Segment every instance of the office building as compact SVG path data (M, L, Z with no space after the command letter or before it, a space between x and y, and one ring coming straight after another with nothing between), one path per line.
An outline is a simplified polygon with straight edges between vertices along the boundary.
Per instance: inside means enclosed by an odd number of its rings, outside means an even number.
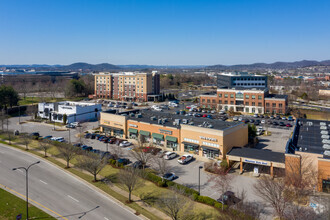
M99 98L112 99L124 101L135 101L139 102L154 101L161 99L160 90L160 79L159 74L155 73L124 72L118 73L112 73L102 72L94 75L95 79L95 90L94 97Z

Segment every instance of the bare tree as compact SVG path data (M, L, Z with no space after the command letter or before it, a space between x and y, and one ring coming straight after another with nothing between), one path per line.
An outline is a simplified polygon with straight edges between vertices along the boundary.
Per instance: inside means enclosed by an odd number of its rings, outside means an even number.
M1 130L4 131L4 127L6 124L6 120L8 119L8 115L5 114L4 110L1 110L0 114L0 118Z
M93 153L86 153L86 154L81 156L77 158L77 167L81 168L81 169L85 170L93 175L94 179L94 180L92 181L97 182L97 176L102 169L106 166L106 159L99 156Z
M149 152L148 148L146 148L144 143L143 142L142 138L140 138L139 137L137 146L130 151L130 156L134 157L134 158L142 163L143 169L144 169L146 165L150 160L153 156L151 152Z
M69 164L72 159L77 155L79 149L75 147L70 144L64 143L55 143L55 145L57 148L59 152L59 154L58 156L64 159L66 162L67 163L66 168L70 168L70 164Z
M285 210L287 206L289 203L289 201L285 194L286 190L286 186L284 182L284 181L279 179L278 181L273 180L271 177L267 176L258 179L257 183L254 185L254 189L257 195L260 197L274 209L277 215L280 219L283 219L285 215Z
M142 174L141 170L130 167L126 167L126 168L120 170L119 173L119 180L122 185L128 190L129 196L128 201L131 202L131 195L134 189L135 189L141 185L142 183L140 178Z
M225 195L223 194L231 189L231 181L232 181L234 177L232 175L228 175L224 170L223 168L219 167L214 167L214 173L217 175L210 175L208 179L208 182L212 182L214 183L214 187L220 194L221 195ZM223 205L222 208L223 210Z
M40 140L38 144L39 144L39 147L38 148L43 151L44 151L44 157L47 157L47 151L51 148L51 144L49 140Z
M83 138L85 133L84 133L87 127L86 124L80 124L77 128L79 140L80 144L83 144Z
M174 220L182 219L186 213L188 213L191 209L192 204L190 199L182 195L185 193L176 188L172 188L174 192L166 193L168 194L163 194L157 202L157 206L166 214Z
M154 168L160 175L161 173L161 176L165 175L169 171L171 167L169 166L168 161L163 158L165 157L161 157L155 156L152 159L152 163L154 164Z
M29 149L28 147L31 142L32 141L31 136L27 135L29 134L24 134L21 136L21 140L20 143L24 145L25 145L26 149L24 150L29 150Z
M317 215L311 207L308 207L302 206L298 204L291 203L287 205L287 206L284 213L284 219L297 220L303 219L306 220L311 220L318 219Z
M244 189L238 193L238 198L235 198L237 204L236 205L235 209L239 210L245 214L247 216L249 216L253 218L254 219L260 219L261 213L263 213L264 210L263 209L264 207L258 203L257 202L253 202L247 201L246 191Z

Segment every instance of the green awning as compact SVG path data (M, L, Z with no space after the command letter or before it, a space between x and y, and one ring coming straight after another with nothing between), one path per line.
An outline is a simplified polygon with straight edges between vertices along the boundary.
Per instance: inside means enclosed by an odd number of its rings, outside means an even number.
M165 140L166 139L168 141L177 143L177 138L175 137L170 136L166 136Z
M164 135L155 133L152 133L152 136L153 138L163 140L164 139Z
M140 135L146 136L150 136L150 132L146 131L140 130Z
M137 134L138 130L133 128L129 128L128 130L130 133Z

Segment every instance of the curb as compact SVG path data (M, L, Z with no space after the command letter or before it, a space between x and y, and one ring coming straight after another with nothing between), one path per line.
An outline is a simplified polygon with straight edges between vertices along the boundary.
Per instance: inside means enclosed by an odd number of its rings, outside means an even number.
M23 151L22 149L18 149L7 144L3 144L7 147L9 147L12 149L22 151L29 154L39 158L41 160L60 169L68 174L73 177L85 183L88 187L92 188L102 194L102 195L107 197L115 202L116 202L116 204L129 211L138 218L143 219L149 220L148 218L141 214L137 215L135 214L136 212L134 209L125 205L120 201L97 187L87 181L63 168L58 166L57 164L52 163L52 162L45 159L44 158L32 153L28 151Z

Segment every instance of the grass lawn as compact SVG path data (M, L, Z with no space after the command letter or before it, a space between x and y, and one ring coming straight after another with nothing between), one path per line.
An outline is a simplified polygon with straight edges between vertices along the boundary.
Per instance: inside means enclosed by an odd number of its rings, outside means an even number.
M9 220L16 219L17 214L22 214L22 219L26 219L26 204L25 200L23 200L8 192L2 189L0 189L0 219L3 220ZM55 219L46 213L30 204L29 205L29 218L31 219L35 218L40 219Z
M66 101L66 100L73 101L80 101L86 98L86 97L67 98L57 98L47 97L43 98L39 97L25 97L25 100L22 96L20 101L19 99L19 105L25 105L36 104L40 102L43 100L47 102L51 102Z

